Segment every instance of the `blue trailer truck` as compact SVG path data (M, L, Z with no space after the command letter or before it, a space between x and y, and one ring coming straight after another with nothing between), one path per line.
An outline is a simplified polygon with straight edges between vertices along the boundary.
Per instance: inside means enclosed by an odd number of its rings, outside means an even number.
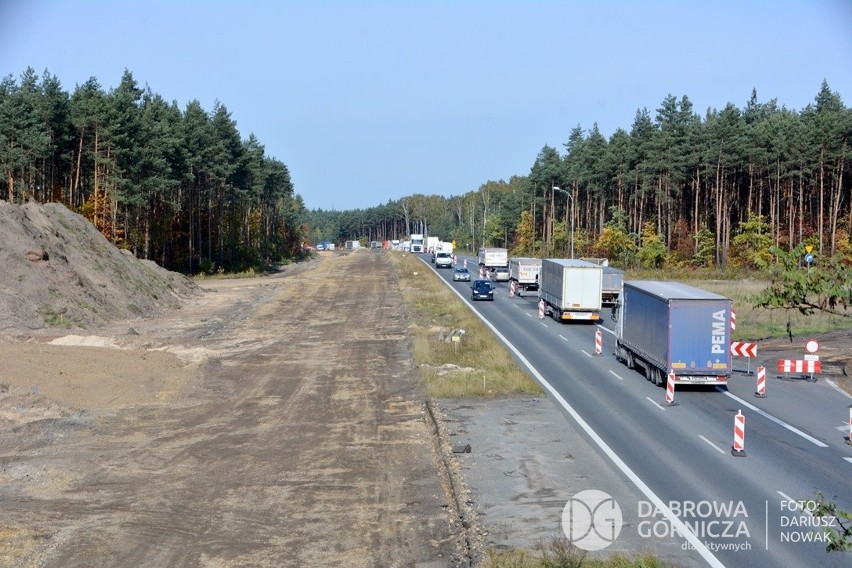
M732 366L730 350L730 326L732 301L720 295L678 282L650 281L626 281L617 304L613 309L613 317L616 321L616 358L631 368L642 367L647 379L661 386L665 384L670 371L675 373L677 382L710 385L725 385L730 377Z

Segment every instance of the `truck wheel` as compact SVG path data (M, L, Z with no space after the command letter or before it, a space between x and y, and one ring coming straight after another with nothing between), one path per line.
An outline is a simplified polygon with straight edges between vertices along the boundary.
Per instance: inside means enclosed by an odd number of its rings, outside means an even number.
M630 369L634 369L635 367L635 363L632 352L628 350L627 349L626 354L625 363L629 370Z
M656 386L660 387L665 385L667 378L664 371L660 369L655 369L655 378L656 376L655 382Z
M558 322L562 321L561 320L561 310L558 308L553 308L551 311L551 315L554 320Z

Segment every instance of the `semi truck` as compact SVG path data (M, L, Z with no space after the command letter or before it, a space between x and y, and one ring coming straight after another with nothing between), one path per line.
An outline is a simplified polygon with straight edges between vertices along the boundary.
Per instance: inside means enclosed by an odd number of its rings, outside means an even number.
M509 281L515 284L516 295L521 296L523 291L537 291L539 288L539 281L542 263L542 259L521 257L514 257L509 260Z
M584 321L591 322L600 320L602 288L602 268L598 265L577 259L544 259L541 266L539 290L539 298L545 302L545 312L558 321Z
M410 234L410 253L420 253L425 252L424 247L424 238L422 234Z
M508 252L506 248L489 248L483 247L479 249L478 257L479 261L479 266L488 270L492 270L499 267L508 267Z
M625 281L618 303L613 309L613 317L616 321L616 358L631 368L642 367L647 379L659 385L666 384L669 371L674 373L676 382L716 385L726 385L732 370L730 347L730 328L732 301L720 295L678 282L654 281Z
M613 305L617 300L621 291L623 283L623 271L607 265L602 265L602 303L605 305Z

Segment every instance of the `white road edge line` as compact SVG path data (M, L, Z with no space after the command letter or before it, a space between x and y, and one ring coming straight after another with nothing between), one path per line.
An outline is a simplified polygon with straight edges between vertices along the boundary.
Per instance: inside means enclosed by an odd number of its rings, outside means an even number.
M800 510L808 515L813 516L811 511L807 508L802 506L801 502L796 501L778 489L776 492L783 498L794 505L796 510Z
M721 453L725 454L726 452L708 439L702 435L699 435L700 438L711 446L715 449Z
M829 385L842 394L851 399L852 399L852 394L849 393L844 390L832 380L830 379L825 379L825 380Z
M646 397L647 400L662 410L665 410L665 408L663 407L658 403L649 397Z
M751 404L726 390L717 387L717 390L732 398L748 408L756 412L762 416L811 442L819 447L828 447L828 445L805 433L791 425Z
M623 378L618 375L618 374L611 370L610 369L609 373L616 377L619 380L623 381Z
M615 452L562 396L553 386L549 384L537 370L503 334L477 310L472 309L476 315L525 366L545 390L549 392L554 398L577 423L601 450L613 463L645 496L656 508L687 541L698 554L713 568L723 568L725 567L691 529L677 516L670 509ZM448 287L453 290L470 308L474 308L460 293L447 283Z

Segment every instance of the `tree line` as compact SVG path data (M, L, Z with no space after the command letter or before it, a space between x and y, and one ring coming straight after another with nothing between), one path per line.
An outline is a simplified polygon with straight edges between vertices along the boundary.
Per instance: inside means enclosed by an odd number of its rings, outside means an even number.
M68 94L55 76L46 71L40 76L30 67L18 79L8 74L0 84L0 196L11 202L59 202L87 217L111 242L173 270L194 274L219 270L238 271L302 254L303 228L298 224L305 205L295 192L286 164L265 154L264 146L252 135L243 140L225 105L217 101L210 113L195 99L182 110L150 89L138 86L130 71L125 71L118 86L107 93L93 77Z
M545 145L534 160L528 174L505 181L488 181L475 190L453 197L413 195L374 208L342 212L314 210L305 213L315 235L341 240L362 237L368 240L427 231L472 247L484 245L505 246L517 254L566 257L573 248L577 256L606 256L623 265L760 266L770 258L770 246L789 251L806 242L817 255L832 256L839 253L852 260L852 173L848 167L852 153L852 112L824 80L812 104L798 112L779 105L776 99L761 103L754 90L742 109L732 103L698 114L687 96L667 96L653 115L646 109L638 110L629 131L620 127L608 138L602 135L595 123L589 131L578 125L569 133L563 152Z

